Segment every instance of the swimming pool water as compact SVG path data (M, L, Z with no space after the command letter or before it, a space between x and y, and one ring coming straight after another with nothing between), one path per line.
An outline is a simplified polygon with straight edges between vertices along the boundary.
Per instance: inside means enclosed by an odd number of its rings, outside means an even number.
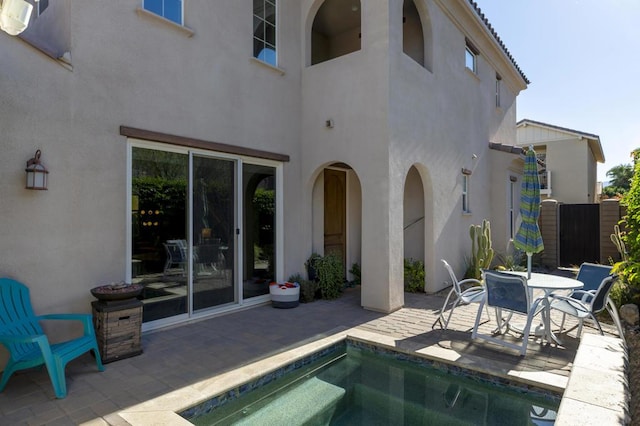
M267 375L253 383L219 396L208 403L185 411L181 415L197 425L241 425L280 424L291 426L300 424L319 425L552 425L561 399L558 395L478 374L471 374L467 371L355 341L347 341Z

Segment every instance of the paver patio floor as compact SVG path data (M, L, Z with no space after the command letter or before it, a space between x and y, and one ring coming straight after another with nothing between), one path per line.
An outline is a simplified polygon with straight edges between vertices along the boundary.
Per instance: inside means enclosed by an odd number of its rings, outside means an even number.
M501 372L511 370L532 378L541 373L552 373L557 382L548 385L564 387L578 346L574 330L561 336L564 346L540 344L531 340L526 357L520 357L513 351L484 342L473 342L470 337L478 305L458 307L447 331L431 328L443 301L440 295L405 294L405 307L389 315L365 310L360 307L360 289L346 289L342 297L333 301L319 300L290 309L274 309L268 304L205 320L143 334L143 354L107 364L104 373L97 372L93 358L88 354L67 365L68 397L56 400L46 370L41 369L15 373L0 397L0 425L28 425L127 424L117 412L192 384L329 335L341 330L356 328L364 333L374 333L394 341L396 346L408 351L422 351L426 348L445 349L458 363ZM483 324L486 332L496 324ZM593 333L593 329L586 327L584 332Z

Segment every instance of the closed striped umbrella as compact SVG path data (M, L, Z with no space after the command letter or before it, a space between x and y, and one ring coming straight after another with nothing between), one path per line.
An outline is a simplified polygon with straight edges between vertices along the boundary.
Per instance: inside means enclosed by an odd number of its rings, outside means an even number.
M536 153L531 146L526 155L522 181L520 207L521 221L520 227L515 237L514 245L526 253L528 259L527 266L528 278L530 278L531 272L531 258L533 253L541 252L544 248L542 237L538 225L538 221L540 205L540 187L538 175Z

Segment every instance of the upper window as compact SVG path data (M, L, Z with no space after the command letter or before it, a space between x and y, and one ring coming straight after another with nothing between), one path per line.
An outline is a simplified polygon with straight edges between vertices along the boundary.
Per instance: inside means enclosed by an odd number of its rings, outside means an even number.
M516 209L516 192L517 178L513 176L510 176L509 185L508 201L509 227L509 238L511 239L515 238L515 229L517 212Z
M502 79L500 75L496 73L495 92L495 105L498 109L501 105L501 83Z
M253 27L254 31L253 42L253 53L254 57L271 65L276 66L276 0L253 0Z
M49 4L49 0L40 0L36 3L37 7L37 16L41 16L42 14L47 8Z
M465 51L465 66L473 72L474 74L477 73L477 62L478 50L467 40Z
M471 212L469 202L469 174L464 173L462 176L463 176L462 185L462 209L463 213L469 213Z
M183 0L143 0L143 8L164 18L183 26Z

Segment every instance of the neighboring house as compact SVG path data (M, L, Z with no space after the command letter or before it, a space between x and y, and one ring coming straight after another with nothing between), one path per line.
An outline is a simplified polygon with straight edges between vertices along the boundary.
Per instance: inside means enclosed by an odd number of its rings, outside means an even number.
M597 171L597 163L604 163L605 159L600 140L598 135L583 132L536 121L525 119L517 122L517 145L524 148L532 145L538 156L542 199L552 199L567 204L584 204L598 202Z
M446 287L446 272L438 260L446 257L461 276L470 250L469 225L491 219L494 247L504 252L513 232L522 163L521 157L490 148L490 143L515 145L516 96L529 82L473 1L465 0L340 0L188 1L51 1L20 38L0 34L0 116L3 154L0 158L0 275L12 276L30 285L36 311L88 311L91 287L121 281L145 283L144 330L268 302L268 282L302 272L310 253L334 252L344 259L347 271L356 261L362 268L362 307L388 313L404 306L403 257L425 260L428 293ZM39 148L49 173L49 191L25 190L25 163Z

